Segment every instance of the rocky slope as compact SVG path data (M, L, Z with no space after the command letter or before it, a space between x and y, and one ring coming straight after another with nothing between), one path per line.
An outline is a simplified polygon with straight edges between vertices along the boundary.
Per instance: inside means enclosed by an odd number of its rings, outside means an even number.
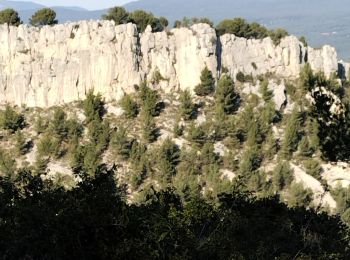
M176 88L191 89L199 83L200 73L206 65L217 76L224 67L233 77L240 71L246 74L258 75L269 72L281 77L296 78L305 62L309 62L314 71L322 70L328 75L339 70L345 74L347 65L339 66L335 49L327 45L320 49L307 48L293 36L285 37L277 47L271 39L257 40L249 40L228 35L218 38L214 29L205 24L197 24L189 28L173 29L166 32L152 33L150 29L139 35L134 24L116 26L112 21L82 21L74 23L61 24L51 27L35 28L24 25L17 27L0 26L0 102L33 107L47 107L70 102L84 98L88 90L93 88L95 92L99 92L108 100L118 99L126 92L134 92L134 85L145 79L152 80L157 74L161 76L161 86L167 93Z

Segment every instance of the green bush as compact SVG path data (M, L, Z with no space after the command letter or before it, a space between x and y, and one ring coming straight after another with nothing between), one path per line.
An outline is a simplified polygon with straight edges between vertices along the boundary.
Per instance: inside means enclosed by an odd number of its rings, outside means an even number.
M93 94L93 90L90 90L87 94L86 99L84 100L82 104L83 108L86 118L86 122L89 123L94 120L98 120L101 121L103 116L105 112L104 106L104 102L100 94L95 95Z
M126 94L121 100L120 103L121 107L124 111L124 115L128 118L135 118L138 114L138 105L133 99L130 95Z
M40 157L47 157L52 156L57 158L61 156L61 152L62 152L60 148L61 148L60 141L56 138L48 134L45 134L40 140L37 145L37 150Z
M125 160L129 158L131 150L134 140L130 140L127 136L127 133L125 128L121 126L117 129L113 131L110 141L110 145L114 154L121 157L121 158Z
M16 171L16 162L13 156L6 151L1 148L0 149L0 173L4 174L5 176L10 177L14 176L14 175Z
M143 83L142 81L139 91L139 96L141 100L142 109L142 113L154 117L154 116L158 116L160 113L162 108L160 103L159 102L159 96L156 90L152 90L152 89L148 87L147 83L144 81Z
M322 180L321 175L322 168L319 162L320 161L318 161L314 159L310 159L305 161L304 160L304 164L303 162L307 174L308 174L312 176L318 180Z
M11 8L7 8L0 11L0 24L6 24L14 26L18 26L18 25L22 24L22 22L18 14L18 12Z
M282 143L281 152L283 157L285 158L289 158L294 151L296 150L299 142L299 138L300 118L300 114L297 108L295 108L290 116L290 119L289 119L285 129L284 138Z
M25 125L25 119L23 115L16 112L11 106L7 105L6 106L4 111L0 111L0 127L13 133L20 129L22 129Z
M195 87L194 92L199 96L205 96L210 94L214 92L214 88L215 80L213 77L212 72L206 67L202 70L200 78L201 83Z
M245 20L241 18L236 18L232 19L227 19L222 21L218 24L216 28L218 33L218 35L229 34L233 34L237 36L238 37L242 37L250 39L262 39L268 36L269 32L266 28L257 23L252 23L250 24Z
M151 143L157 140L159 133L159 129L157 128L153 118L148 114L146 114L142 113L141 118L142 136L142 137L145 142Z
M56 12L53 10L49 8L44 8L35 12L30 19L30 23L32 26L36 26L53 25L58 23L58 20L56 20Z
M182 20L176 20L174 23L174 28L179 28L184 27L188 28L195 24L201 23L205 23L211 26L212 28L214 25L214 23L209 19L205 17L200 18L194 17L190 18L185 17L184 16Z
M269 35L276 46L277 45L280 43L281 39L289 35L287 31L286 30L281 28L277 28L276 30L272 31L271 30Z
M195 118L196 116L196 108L192 101L192 97L189 91L187 90L185 90L180 93L180 107L179 109L181 117L185 120L190 120Z
M151 25L152 29L153 32L157 32L165 30L164 29L163 25L161 23L160 19L156 18L152 13L148 13L142 10L135 10L135 11L129 14L129 16L131 19L137 26L139 32L144 32L148 25ZM162 22L164 22L163 20L162 18Z
M124 7L121 7L117 6L109 9L107 14L103 15L102 14L102 19L107 20L112 20L114 21L116 25L129 23L131 20L129 14Z
M197 126L192 122L191 122L188 127L187 130L187 139L190 141L201 145L202 144L206 141L206 135L204 129L203 131L203 126Z
M273 172L273 178L272 176L273 185L276 191L281 191L290 185L294 178L293 175L293 171L290 166L288 161L280 161L276 166Z
M16 143L15 147L18 155L22 155L26 154L29 150L29 143L26 139L22 132L19 129L16 133Z
M306 190L301 183L293 183L290 188L288 198L288 205L291 207L306 207L310 206L311 201L312 203L313 194L312 190L308 188Z

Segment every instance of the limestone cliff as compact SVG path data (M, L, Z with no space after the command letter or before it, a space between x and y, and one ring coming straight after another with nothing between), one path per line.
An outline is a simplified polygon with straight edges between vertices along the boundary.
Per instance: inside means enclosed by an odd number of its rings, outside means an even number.
M115 26L113 21L81 21L81 22L62 24L51 27L36 28L23 25L18 27L0 26L0 103L8 102L19 105L46 107L74 101L83 98L89 89L99 92L108 100L118 99L124 92L134 91L134 85L145 79L151 80L156 70L165 78L160 82L160 86L168 92L174 88L191 89L198 83L201 71L206 65L213 73L217 77L224 66L233 77L239 71L255 75L270 72L282 77L297 77L303 64L308 61L314 70L323 70L327 75L338 70L337 54L334 48L326 46L318 50L306 47L293 36L285 37L277 47L269 38L261 40L249 40L229 35L217 37L214 29L205 24L197 24L189 28L173 29L167 32L152 33L149 28L142 34L138 34L135 25L131 24Z

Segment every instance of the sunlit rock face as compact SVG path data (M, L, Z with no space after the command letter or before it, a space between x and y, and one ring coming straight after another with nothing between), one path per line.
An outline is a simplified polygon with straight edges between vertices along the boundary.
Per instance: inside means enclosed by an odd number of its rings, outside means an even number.
M172 29L166 32L153 33L149 26L143 34L138 33L135 24L116 25L112 21L81 21L38 28L22 25L18 27L0 26L0 102L33 107L48 107L83 99L86 93L91 89L102 94L106 100L118 99L125 93L132 92L142 80L152 81L158 72L161 76L158 86L170 93L174 89L192 89L199 83L202 69L207 66L216 79L223 68L227 69L229 74L234 77L240 70L246 74L258 75L269 72L285 78L294 78L298 76L302 66L308 61L313 69L323 71L328 75L338 70L337 56L333 47L326 46L318 50L303 46L294 36L285 37L277 47L270 38L259 40L249 40L230 35L224 35L218 38L214 29L206 24L197 24L189 28Z

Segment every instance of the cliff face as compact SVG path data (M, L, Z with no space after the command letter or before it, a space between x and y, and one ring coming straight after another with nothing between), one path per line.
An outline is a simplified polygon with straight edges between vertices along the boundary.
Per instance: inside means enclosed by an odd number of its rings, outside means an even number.
M269 38L262 40L249 40L229 35L222 36L218 39L214 30L205 24L198 24L189 28L173 29L169 32L152 33L149 29L140 36L133 24L115 26L112 21L83 21L76 23L61 24L51 27L35 28L24 25L17 27L0 26L0 102L21 105L44 107L56 105L82 99L90 88L100 93L108 100L117 99L125 92L134 91L134 85L145 79L150 80L154 77L155 71L159 71L163 78L159 85L168 92L174 88L193 89L199 82L201 71L206 65L216 77L224 66L233 77L240 71L255 75L270 72L282 77L297 77L303 64L308 61L314 70L323 70L327 75L338 70L337 54L334 48L327 46L317 50L304 46L293 36L285 37L277 47Z

